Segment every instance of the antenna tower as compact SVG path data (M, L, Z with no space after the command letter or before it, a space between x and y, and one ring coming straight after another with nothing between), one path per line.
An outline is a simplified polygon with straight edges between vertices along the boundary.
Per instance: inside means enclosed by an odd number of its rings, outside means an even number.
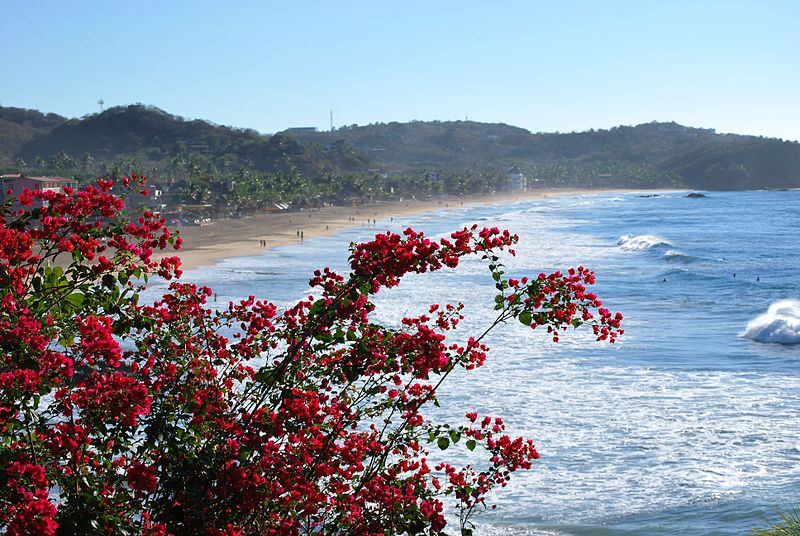
M332 133L334 129L333 118L333 112L331 108L330 113L330 130Z
M105 101L102 96L101 96L97 103L98 104L100 108L100 111L102 114Z

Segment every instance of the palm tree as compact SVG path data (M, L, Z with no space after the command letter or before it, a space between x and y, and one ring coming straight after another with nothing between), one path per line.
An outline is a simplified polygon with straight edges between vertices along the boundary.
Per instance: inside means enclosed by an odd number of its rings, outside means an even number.
M81 159L81 164L80 168L81 172L84 176L88 176L93 172L94 166L94 160L92 156L88 153L84 153Z
M800 509L793 509L788 512L782 513L780 521L774 524L769 529L754 529L752 532L753 536L800 536Z

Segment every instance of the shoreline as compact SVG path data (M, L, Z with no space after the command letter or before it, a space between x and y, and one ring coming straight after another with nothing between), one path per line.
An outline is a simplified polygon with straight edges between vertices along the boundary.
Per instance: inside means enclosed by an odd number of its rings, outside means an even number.
M183 271L213 265L227 258L259 255L265 251L278 247L298 243L308 239L333 235L338 232L395 217L406 217L442 209L458 210L466 206L483 205L493 205L546 198L573 195L612 193L634 193L639 192L656 193L667 190L566 188L559 189L462 196L445 196L427 200L379 201L354 207L335 206L289 212L263 213L239 219L225 219L215 220L208 224L192 226L179 225L169 228L180 233L184 243L179 251L169 250L153 256L157 259L166 256L179 255ZM382 232L380 228L375 228L376 233Z

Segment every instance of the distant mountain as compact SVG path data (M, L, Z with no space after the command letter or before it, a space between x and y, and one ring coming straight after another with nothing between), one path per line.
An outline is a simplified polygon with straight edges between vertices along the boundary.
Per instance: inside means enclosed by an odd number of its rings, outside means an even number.
M559 174L568 182L586 181L597 186L599 177L607 183L673 183L697 188L720 189L743 189L789 187L800 187L800 144L776 139L726 134L717 134L714 130L686 127L673 122L659 122L574 133L531 133L523 129L503 124L490 124L467 121L441 122L440 121L378 124L340 128L332 132L316 132L301 130L283 132L305 144L339 144L348 146L389 168L446 170L495 169L514 166L545 181Z
M392 122L340 128L332 132L320 132L303 129L292 129L282 132L305 144L314 143L328 145L338 142L344 143L377 162L397 168L410 169L428 168L454 170L469 168L475 166L488 166L500 160L508 158L510 154L531 140L531 133L524 129L503 124L493 124L468 121L443 122L437 121L427 122L415 121L407 123Z
M52 160L59 154L65 154L75 160L88 155L94 160L109 162L122 159L134 159L146 168L160 165L163 170L169 162L179 156L199 156L217 162L221 167L248 168L260 171L277 171L290 165L304 173L339 172L360 169L366 164L361 159L347 155L334 155L308 150L293 139L283 136L266 136L252 130L217 125L203 120L187 120L151 106L132 105L114 108L82 118L49 122L49 129L41 129L25 143L15 151L14 157L21 158L30 164L37 159Z
M65 122L67 118L54 114L44 114L37 111L11 107L0 107L0 158L13 160L27 143L49 133L52 129Z
M315 181L326 174L379 173L387 177L424 176L433 190L440 175L470 174L472 183L493 187L486 177L504 177L509 169L543 185L612 186L680 186L704 189L747 189L800 187L800 143L769 138L724 134L711 130L659 122L574 133L534 133L510 125L462 121L396 122L338 128L330 133L307 129L290 129L270 137L252 130L223 126L200 120L187 120L151 106L131 104L73 120L32 110L0 107L0 160L4 169L16 169L23 160L29 168L52 171L77 170L89 172L139 169L188 181L201 175L224 182L238 173L256 172L297 174Z
M256 140L262 137L256 132L219 126L200 120L187 121L180 117L169 114L155 107L134 105L111 108L102 113L87 116L82 119L72 119L64 122L45 135L31 141L20 152L20 156L26 159L32 159L36 157L51 158L61 150L76 157L89 152L94 158L114 158L120 155L130 155L154 148L159 152L168 152L175 144L182 143L190 147L202 147L213 151L226 149L236 141Z

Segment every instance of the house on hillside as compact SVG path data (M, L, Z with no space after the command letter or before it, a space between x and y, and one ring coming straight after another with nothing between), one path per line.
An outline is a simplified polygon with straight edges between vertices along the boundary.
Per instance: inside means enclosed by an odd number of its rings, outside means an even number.
M155 183L152 183L147 186L148 195L145 195L135 189L126 193L124 187L114 192L117 196L125 193L125 208L130 211L139 212L146 210L162 213L168 211L167 199L164 195L163 187Z
M30 177L23 174L5 174L0 176L0 202L5 203L12 197L16 200L21 193L27 189L32 192L35 191L63 191L65 187L77 188L77 180L54 176L48 177L38 176ZM38 200L34 200L33 208L42 207L43 203Z
M522 190L526 190L528 186L526 177L516 166L512 166L507 169L507 173L508 183L509 190L515 191Z
M315 133L319 130L315 127L291 127L283 131L287 134L300 134Z

